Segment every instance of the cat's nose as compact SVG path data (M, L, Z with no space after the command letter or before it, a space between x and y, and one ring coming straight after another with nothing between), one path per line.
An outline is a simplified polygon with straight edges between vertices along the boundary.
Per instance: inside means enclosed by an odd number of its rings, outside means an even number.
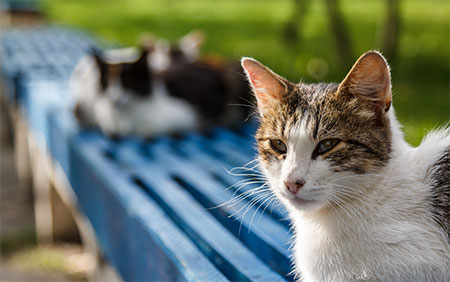
M305 180L301 179L297 179L299 180L291 181L284 181L284 183L286 187L292 194L296 194L304 185L305 184Z

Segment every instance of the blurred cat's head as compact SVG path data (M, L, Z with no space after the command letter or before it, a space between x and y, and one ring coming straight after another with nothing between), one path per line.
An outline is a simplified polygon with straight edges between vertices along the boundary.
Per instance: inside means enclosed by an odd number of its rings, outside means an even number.
M260 116L260 126L256 135L261 165L273 191L287 207L299 210L315 210L334 205L339 205L356 197L363 197L364 189L364 182L369 180L371 175L377 175L390 159L392 138L390 117L391 95L390 73L388 65L380 53L372 51L361 56L341 83L294 84L279 76L255 60L248 58L243 58L242 63L257 99Z
M173 67L181 64L192 63L198 59L200 50L204 42L204 34L198 30L194 30L182 37L175 43L171 44L167 39L157 38L151 35L144 35L141 39L141 45L143 49L148 50L149 56L148 60L150 68L155 72L163 72Z
M121 96L127 96L131 95L137 97L144 97L150 94L152 85L151 72L150 68L148 66L148 51L141 51L140 55L135 61L121 62L112 62L108 61L103 54L93 53L100 77L99 82L99 87L102 95L111 99L111 100L119 102L123 97ZM124 93L128 94L130 95L124 95Z
M113 100L121 101L127 97L145 97L151 94L152 88L154 84L155 77L168 71L173 68L183 64L187 64L196 61L199 53L199 49L203 41L203 34L199 31L194 31L182 37L176 44L170 44L166 39L157 39L151 36L146 36L141 39L140 48L138 49L131 48L112 50L101 52L95 50L92 52L100 75L100 91Z

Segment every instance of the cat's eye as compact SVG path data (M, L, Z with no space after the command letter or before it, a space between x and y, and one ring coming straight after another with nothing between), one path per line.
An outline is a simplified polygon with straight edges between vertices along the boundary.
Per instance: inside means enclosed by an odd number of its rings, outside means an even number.
M329 151L335 147L335 146L341 142L341 140L336 138L329 138L331 139L326 139L321 141L316 147L315 152L318 155L320 155L325 153Z
M280 154L286 154L287 150L285 143L278 139L270 139L269 141L271 148L275 151Z

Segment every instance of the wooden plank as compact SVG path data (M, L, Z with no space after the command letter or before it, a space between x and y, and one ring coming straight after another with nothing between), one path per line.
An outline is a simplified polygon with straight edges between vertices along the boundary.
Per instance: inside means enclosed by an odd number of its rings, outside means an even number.
M142 190L131 182L129 177L109 160L104 155L101 142L96 142L94 135L89 138L72 138L70 146L72 179L74 189L82 206L83 211L87 214L95 230L102 249L110 262L117 268L125 280L173 280L218 281L226 279L197 248L187 236L181 231L155 202L144 194Z

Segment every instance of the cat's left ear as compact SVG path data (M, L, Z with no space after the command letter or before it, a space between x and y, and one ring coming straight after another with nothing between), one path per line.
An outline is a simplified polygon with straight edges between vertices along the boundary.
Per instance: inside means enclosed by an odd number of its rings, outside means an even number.
M145 49L141 49L140 51L140 55L137 60L136 60L134 64L137 65L145 67L149 66L148 65L148 57L149 51Z
M389 67L384 57L378 51L370 51L363 54L356 62L341 84L339 86L338 93L349 93L374 104L376 109L380 112L387 112L390 107L392 98L391 93L391 89L390 72Z

